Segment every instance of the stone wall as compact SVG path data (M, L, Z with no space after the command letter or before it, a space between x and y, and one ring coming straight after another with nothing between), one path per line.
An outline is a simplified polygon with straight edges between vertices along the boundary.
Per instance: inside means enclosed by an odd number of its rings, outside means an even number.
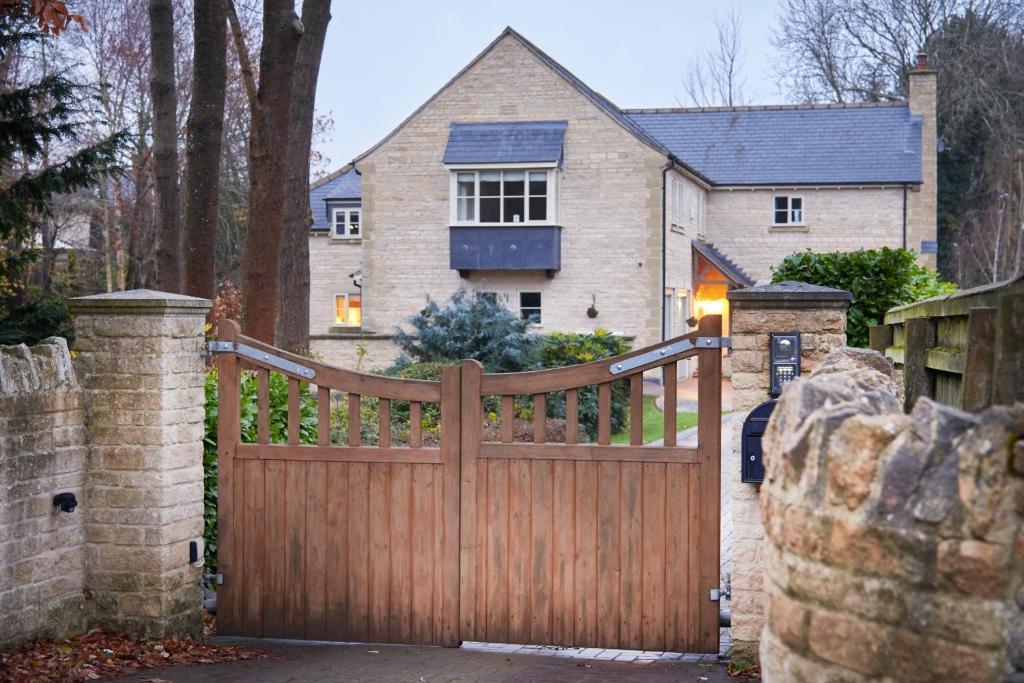
M73 492L81 505L85 504L86 456L82 392L76 380L65 340L53 337L35 346L0 346L0 650L35 636L58 637L83 630L88 619L84 594L85 522L81 513L63 513L51 503L55 493Z
M93 625L147 636L202 632L201 569L189 563L189 542L203 538L203 500L204 366L201 356L207 300L143 290L72 299L76 335L74 367L64 340L52 338L35 347L0 347L0 649L34 636L65 636ZM71 513L60 512L52 503L55 493L74 492L79 506Z
M845 346L846 309L851 298L848 292L799 283L788 282L729 292L732 315L732 381L734 413L731 420L733 456L727 467L728 487L723 483L723 516L728 515L732 521L732 553L731 594L732 634L735 657L755 657L764 620L764 530L759 508L759 485L741 481L741 435L743 423L752 409L769 399L769 335L773 332L799 332L801 347L801 368L804 373L810 372L829 350Z
M1024 404L995 407L975 416L921 398L910 415L903 414L890 362L874 351L848 349L828 355L809 378L801 379L784 392L765 437L767 472L761 502L767 526L766 565L767 619L761 642L761 666L765 681L959 681L1024 681L1024 418Z

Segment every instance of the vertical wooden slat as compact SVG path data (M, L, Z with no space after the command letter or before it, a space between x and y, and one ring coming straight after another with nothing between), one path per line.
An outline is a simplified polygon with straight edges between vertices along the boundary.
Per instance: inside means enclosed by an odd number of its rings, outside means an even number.
M432 544L431 581L431 612L430 617L431 643L451 647L459 646L458 633L458 570L459 552L457 544L458 536L458 501L456 495L450 503L445 495L447 470L444 465L434 465L430 467L433 478L432 512L435 531L431 537ZM454 507L455 527L450 532L447 526L447 511ZM454 588L450 587L449 583L454 583Z
M1024 400L1024 355L1024 344L1020 343L1024 335L1024 286L1018 278L1015 284L1009 286L999 297L995 340L994 341L994 373L993 404L1010 405Z
M552 643L565 646L572 646L575 640L575 603L574 599L575 567L575 463L571 461L553 461L553 529L554 549L552 591Z
M370 579L371 544L370 537L370 484L369 465L365 463L351 463L348 472L348 540L347 555L349 559L348 574L348 638L353 641L369 641Z
M687 618L691 608L687 587L689 532L688 507L689 503L688 474L690 465L672 463L666 466L666 601L666 651L687 652L692 647L688 641Z
M410 411L410 442L409 446L412 448L420 448L422 445L422 404L416 400L409 403Z
M530 575L530 643L551 643L552 612L553 544L553 461L532 461L531 466L531 508L530 517L532 553Z
M264 556L266 584L264 599L263 633L267 637L282 637L286 636L285 625L285 593L287 589L286 572L286 554L285 493L285 462L269 460L265 466L265 499L266 521L265 550Z
M514 416L515 396L502 396L502 403L501 426L501 442L510 443L514 441Z
M677 442L677 424L676 420L677 412L677 364L673 362L663 366L663 386L664 390L663 397L664 403L663 408L664 424L663 441L665 446L675 446Z
M474 475L477 483L476 505L474 513L475 527L478 533L476 544L475 584L477 588L472 604L476 632L470 637L474 640L487 641L488 591L489 581L494 581L488 574L491 570L488 560L488 538L487 534L490 493L488 487L489 461L478 457ZM466 599L466 594L462 593L461 601Z
M325 593L327 637L332 640L349 640L349 570L348 539L351 526L348 514L350 493L348 481L349 464L334 462L326 464L327 502L322 514L326 517L326 578ZM353 558L353 562L363 562L362 558Z
M701 611L699 607L700 600L705 596L701 595L702 580L701 575L701 516L703 504L700 498L702 489L701 472L701 465L688 466L688 497L687 512L689 521L688 526L691 531L688 552L686 578L686 590L689 597L689 609L687 615L687 640L689 644L686 651L698 651L701 640Z
M592 462L576 462L575 519L576 533L575 608L575 645L582 647L595 646L597 639L597 464Z
M442 516L440 523L442 534L435 533L442 543L439 561L441 566L435 569L435 574L441 575L435 581L441 604L439 617L441 632L437 643L450 647L456 647L461 643L460 620L460 606L462 598L460 594L460 483L463 464L460 460L460 440L462 436L463 415L461 409L462 367L450 367L443 370L441 376L441 441L440 446L443 465L440 471L443 485L434 491L435 498L444 501L441 506Z
M318 385L317 401L318 421L318 444L321 446L331 446L330 421L330 388Z
M598 444L603 445L610 444L611 430L611 382L606 382L598 385Z
M620 612L620 622L619 637L620 647L631 649L639 648L641 643L641 585L643 560L641 552L642 530L641 506L643 494L640 462L625 462L620 465L620 503L621 507L620 518L621 530L620 553L620 564L621 568L619 590Z
M269 412L270 408L269 391L269 369L265 368L257 368L257 442L261 444L265 444L269 443L270 436L269 425Z
M434 470L434 465L417 464L408 466L411 470L411 508L409 546L408 552L411 560L411 574L407 590L411 595L411 617L410 642L418 644L431 644L435 642L433 623L434 573L442 559L434 554L434 539L442 535L440 520L435 518L434 500L436 496Z
M390 551L391 555L388 617L390 642L410 643L412 635L412 582L413 578L412 555L412 517L413 513L412 470L417 465L397 463L391 463L390 467ZM427 561L427 557L420 560Z
M906 320L904 327L906 337L904 359L905 411L910 412L919 397L931 397L935 394L932 375L926 366L927 350L935 346L936 333L934 320L927 318L913 318Z
M299 426L300 422L299 393L299 381L296 379L289 379L288 390L287 440L287 444L295 445L299 443Z
M246 576L244 593L243 624L241 631L244 635L256 637L262 636L264 579L263 569L265 532L264 519L264 462L257 460L247 460L242 467L245 479L244 534L246 541L243 548Z
M285 636L291 638L304 638L306 609L305 600L306 589L305 576L305 520L307 493L306 486L306 470L309 463L299 462L285 462L285 554L286 558L285 573L286 590L285 597Z
M218 488L223 493L218 501L218 562L220 571L227 578L221 588L221 621L223 633L236 634L240 632L244 580L239 576L242 569L240 536L233 504L235 449L240 437L240 375L238 357L233 353L218 354L218 408L219 412L218 431ZM220 327L220 339L224 341L234 341L238 334L237 324L226 320Z
M509 501L509 530L508 534L509 554L509 633L507 642L518 643L528 643L530 639L531 605L530 595L531 534L531 482L530 461L522 459L510 460Z
M391 446L391 403L389 399L384 398L380 398L378 405L379 430L378 437L378 446L384 448Z
M643 445L643 373L639 373L630 377L630 444L636 446Z
M305 521L306 531L304 580L305 584L305 639L324 640L327 636L327 553L328 547L327 524L327 511L329 503L327 487L327 462L310 462L305 464L306 472L306 500Z
M646 650L665 650L665 584L666 580L665 553L666 528L665 521L666 508L665 483L666 464L662 463L646 463L642 465L643 491L642 517L643 521L643 539L642 543L643 563L642 609L643 619L641 647Z
M893 328L891 325L883 324L869 327L869 348L884 354L889 347L893 346Z
M358 394L349 393L347 398L348 402L348 416L349 446L357 447L361 445L361 439L360 408L361 396Z
M546 394L537 394L533 396L534 426L534 443L542 443L546 442L546 434L547 430L546 415L547 411Z
M710 589L720 588L720 548L719 544L721 491L720 486L722 357L720 349L707 349L698 351L698 456L700 471L700 518L698 527L700 539L700 595L707 596ZM701 652L717 652L719 645L718 617L719 603L706 599L697 601L700 627L699 646ZM722 332L721 316L704 316L700 321L698 331L701 336L720 337Z
M474 361L464 361L461 368L460 394L461 416L460 443L461 472L460 495L460 566L459 611L461 626L461 638L482 640L477 620L478 602L483 594L483 588L479 585L478 576L482 561L480 547L481 539L477 516L478 488L485 482L478 482L478 465L480 445L482 438L482 408L480 386L483 369L481 363Z
M503 459L488 462L487 473L488 499L485 560L488 580L487 585L486 613L487 622L486 639L490 642L509 642L509 595L510 591L509 568L509 475L510 461Z
M619 585L620 561L619 480L620 462L602 462L598 464L597 515L598 540L597 545L597 618L598 626L597 641L593 644L598 647L619 647Z
M578 419L579 415L578 402L578 388L566 389L566 443L573 444L578 443L579 429L579 424Z
M979 412L992 403L994 383L994 367L995 355L993 347L996 334L997 308L970 308L967 325L967 343L965 365L962 383L962 409L969 412Z
M369 464L369 558L368 637L370 642L388 642L390 638L389 627L389 601L391 561L390 546L390 482L389 465L384 463Z

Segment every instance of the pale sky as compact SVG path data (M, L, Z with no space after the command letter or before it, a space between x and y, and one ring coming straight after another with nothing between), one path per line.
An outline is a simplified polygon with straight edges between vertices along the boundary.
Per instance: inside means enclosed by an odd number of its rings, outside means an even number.
M747 91L755 103L777 103L785 100L776 87L772 65L776 56L769 39L779 6L777 0L507 0L503 2L430 0L334 0L321 68L316 103L318 112L332 114L335 126L328 139L315 146L330 159L329 171L338 168L379 141L476 56L508 25L622 108L669 107L686 103L682 82L690 62L715 44L714 14L735 5L745 18L742 35Z

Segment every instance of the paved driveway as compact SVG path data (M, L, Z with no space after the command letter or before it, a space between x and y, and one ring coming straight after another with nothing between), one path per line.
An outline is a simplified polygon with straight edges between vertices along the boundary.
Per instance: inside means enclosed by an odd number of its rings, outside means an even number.
M722 683L732 681L714 656L685 655L592 649L588 650L471 644L455 649L415 646L333 644L242 639L215 639L223 643L245 644L269 652L269 659L146 671L118 680L142 683L269 682L435 683L502 682L620 682L635 681L639 683L684 682Z

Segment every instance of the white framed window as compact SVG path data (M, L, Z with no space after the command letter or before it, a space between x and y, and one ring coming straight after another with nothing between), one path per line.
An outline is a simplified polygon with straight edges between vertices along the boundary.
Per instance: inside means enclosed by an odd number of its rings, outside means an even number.
M361 293L343 293L335 295L335 324L339 326L346 326L357 327L361 326Z
M333 237L353 239L362 237L361 222L361 211L360 207L340 207L332 209L332 216L331 233Z
M536 324L542 323L542 296L540 292L519 292L519 308L521 317L525 320L529 320Z
M671 190L671 209L672 223L678 225L682 225L683 221L684 195L684 189L683 182L677 178L673 178Z
M554 174L548 169L515 168L509 169L452 170L452 223L464 225L488 225L551 224L554 220Z
M778 195L773 198L773 226L803 225L804 222L802 197L798 196Z

